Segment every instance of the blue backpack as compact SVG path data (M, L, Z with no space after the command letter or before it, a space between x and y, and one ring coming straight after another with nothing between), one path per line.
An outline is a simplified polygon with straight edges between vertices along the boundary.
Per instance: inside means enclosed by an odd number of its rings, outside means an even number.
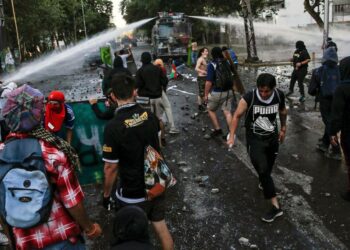
M50 214L53 200L52 196L52 187L48 179L40 145L38 140L33 138L26 138L24 139L11 139L5 143L5 147L0 153L0 212L3 219L11 226L21 228L30 228L47 221Z
M337 86L339 85L340 81L340 75L339 68L338 66L332 67L326 66L328 65L323 65L322 67L320 81L320 92L323 97L329 97L333 96L334 93Z

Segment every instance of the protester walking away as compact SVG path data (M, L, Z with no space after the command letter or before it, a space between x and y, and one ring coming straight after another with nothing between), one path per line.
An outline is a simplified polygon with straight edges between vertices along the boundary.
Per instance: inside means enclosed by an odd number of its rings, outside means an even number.
M231 148L235 142L235 134L241 117L245 114L245 121L247 148L251 161L258 174L260 183L263 190L264 197L271 202L273 208L260 218L266 222L270 222L274 221L276 217L282 216L283 212L278 202L274 182L271 176L274 163L278 153L279 146L284 140L286 132L286 124L287 114L285 102L285 98L283 92L276 88L276 80L274 76L267 73L263 73L258 76L257 81L257 88L245 94L239 103L236 111L233 117L230 129L230 135L227 143ZM278 132L277 115L279 113L280 121L280 129Z
M127 61L128 57L132 55L130 49L131 48L126 48L128 49L123 49L119 51L119 55L121 58L123 62L123 67L127 69L128 68L127 63ZM115 57L117 56L116 54Z
M156 66L151 63L152 60L150 52L143 52L141 55L142 66L137 70L136 75L136 86L138 90L138 95L141 97L145 97L150 99L149 104L150 102L151 110L158 118L162 128L164 125L161 119L162 115L162 93L164 88L167 84L167 79L160 68ZM165 144L165 135L163 132L161 136L162 143Z
M238 59L236 53L233 51L234 50L225 46L222 47L222 52L224 53L224 57L225 57L225 53L226 51L228 52L233 63L236 70L238 69ZM228 59L227 57L226 59Z
M191 63L192 65L196 65L198 54L198 46L197 41L193 39L191 45Z
M70 145L73 137L73 132L75 117L73 110L69 105L65 103L65 97L62 91L52 91L48 96L46 105L45 106L45 120L44 118L45 129L66 140Z
M338 65L338 58L336 50L332 47L325 49L322 61L322 66L318 68L313 70L308 92L312 95L317 95L320 103L320 109L322 120L325 126L323 137L322 137L317 145L317 149L325 153L326 157L337 160L341 160L342 158L340 147L339 145L331 145L330 140L330 128L331 112L333 99L333 95L337 86L340 84L340 74Z
M332 47L334 48L337 53L338 50L336 43L332 40L332 39L331 37L328 37L326 42L325 49Z
M111 195L116 196L117 207L122 207L130 205L136 205L143 209L152 223L153 227L161 242L163 249L173 249L173 241L164 219L165 213L165 198L164 193L157 197L153 198L146 193L144 155L146 146L149 145L160 153L160 147L158 137L158 132L160 131L159 120L152 112L146 110L134 102L137 94L134 79L128 76L122 75L114 77L111 84L113 89L112 96L113 100L118 103L118 108L115 116L106 126L104 132L103 159L105 163L104 168L105 183L104 181L103 204L107 210L110 206L110 199ZM112 191L114 185L118 186L114 195ZM118 182L116 183L118 174L119 175Z
M308 64L310 60L310 56L303 41L297 41L296 44L296 49L291 60L292 60L294 69L292 73L291 78L289 89L289 91L286 95L287 97L293 94L295 82L298 81L299 90L301 95L299 99L300 102L304 102L305 100L304 86L303 84L306 74L307 74Z
M169 133L172 134L177 134L181 132L176 128L176 127L174 122L172 109L171 104L167 96L166 91L168 83L166 68L164 66L163 60L159 58L154 61L154 65L160 68L162 71L164 75L164 76L167 80L167 81L166 85L163 85L162 98L161 96L162 102L162 109L165 113L168 121L170 125L170 128ZM163 133L165 132L164 130Z
M84 195L74 171L79 167L79 158L75 151L68 143L45 130L41 125L43 120L44 96L41 92L27 85L23 85L10 93L2 111L6 122L11 131L5 143L0 145L0 178L1 182L0 193L5 200L0 204L0 210L2 219L7 225L12 233L16 249L85 249L83 234L92 240L102 234L100 226L89 219L83 204Z
M201 113L202 112L206 110L204 97L205 85L207 73L207 59L209 51L206 47L204 47L199 50L198 56L199 54L199 57L197 61L195 69L197 73L198 93L198 98L197 96L198 104L198 109Z
M12 92L13 90L17 88L17 84L14 82L9 82L9 83L5 85L0 88L0 131L0 142L3 142L10 131L6 124L5 120L1 113L2 110L7 99L8 94Z
M155 249L150 242L149 238L148 225L148 221L147 216L143 210L139 207L130 205L122 208L117 212L113 227L113 233L114 241L112 244L112 250L153 250Z
M233 75L228 61L224 59L221 48L217 47L214 47L211 52L213 60L208 64L207 70L207 74L205 90L205 99L207 103L208 114L214 128L213 129L211 135L213 137L223 135L223 133L216 114L217 109L220 107L224 113L226 120L228 128L231 122L232 116L231 111L231 107L233 99Z
M107 97L106 92L111 88L110 83L112 79L115 74L126 74L131 76L132 75L130 71L126 68L122 65L124 65L123 60L120 56L116 55L113 62L113 69L108 72L104 81L103 82L102 91L103 89L103 94Z
M347 167L348 173L348 184L347 191L341 194L343 199L350 202L350 57L346 57L340 61L339 68L340 68L341 82L337 87L333 97L332 109L331 116L330 129L331 143L335 146L339 145L339 141L337 135L341 131L340 139L340 143L344 154L345 162Z

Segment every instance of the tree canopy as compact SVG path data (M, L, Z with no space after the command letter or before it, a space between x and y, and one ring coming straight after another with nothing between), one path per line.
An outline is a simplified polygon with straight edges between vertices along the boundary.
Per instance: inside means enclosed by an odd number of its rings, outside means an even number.
M92 35L111 27L110 21L113 6L112 1L108 0L24 0L13 0L16 16L20 42L22 51L27 51L33 53L38 53L38 47L41 53L51 49L57 46L58 41L62 41L67 45L74 43L85 37L82 10L82 2L84 8L87 34ZM5 26L7 37L7 44L16 44L16 36L14 23L11 4L11 0L4 0Z

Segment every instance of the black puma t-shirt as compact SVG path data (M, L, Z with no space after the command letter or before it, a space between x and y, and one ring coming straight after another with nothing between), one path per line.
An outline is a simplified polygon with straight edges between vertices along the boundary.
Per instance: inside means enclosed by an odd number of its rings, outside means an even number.
M246 115L245 126L252 134L260 136L268 136L273 135L278 132L277 121L277 115L279 111L285 108L285 97L283 92L278 89L274 89L272 96L266 101L262 100L258 95L258 90L254 89L243 96L243 99L247 102L248 108Z

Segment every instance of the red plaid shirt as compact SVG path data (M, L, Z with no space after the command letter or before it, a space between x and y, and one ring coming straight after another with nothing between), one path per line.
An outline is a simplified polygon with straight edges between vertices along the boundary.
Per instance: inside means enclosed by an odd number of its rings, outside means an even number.
M46 142L40 140L43 156L51 183L55 183L55 192L54 199L50 216L47 222L32 228L28 229L13 228L13 232L16 240L16 249L37 249L43 248L49 245L63 241L67 239L74 243L78 240L78 236L81 234L81 230L79 226L69 214L66 208L70 208L75 206L79 203L83 201L84 195L73 168L64 153ZM0 144L0 151L4 146L4 144Z

